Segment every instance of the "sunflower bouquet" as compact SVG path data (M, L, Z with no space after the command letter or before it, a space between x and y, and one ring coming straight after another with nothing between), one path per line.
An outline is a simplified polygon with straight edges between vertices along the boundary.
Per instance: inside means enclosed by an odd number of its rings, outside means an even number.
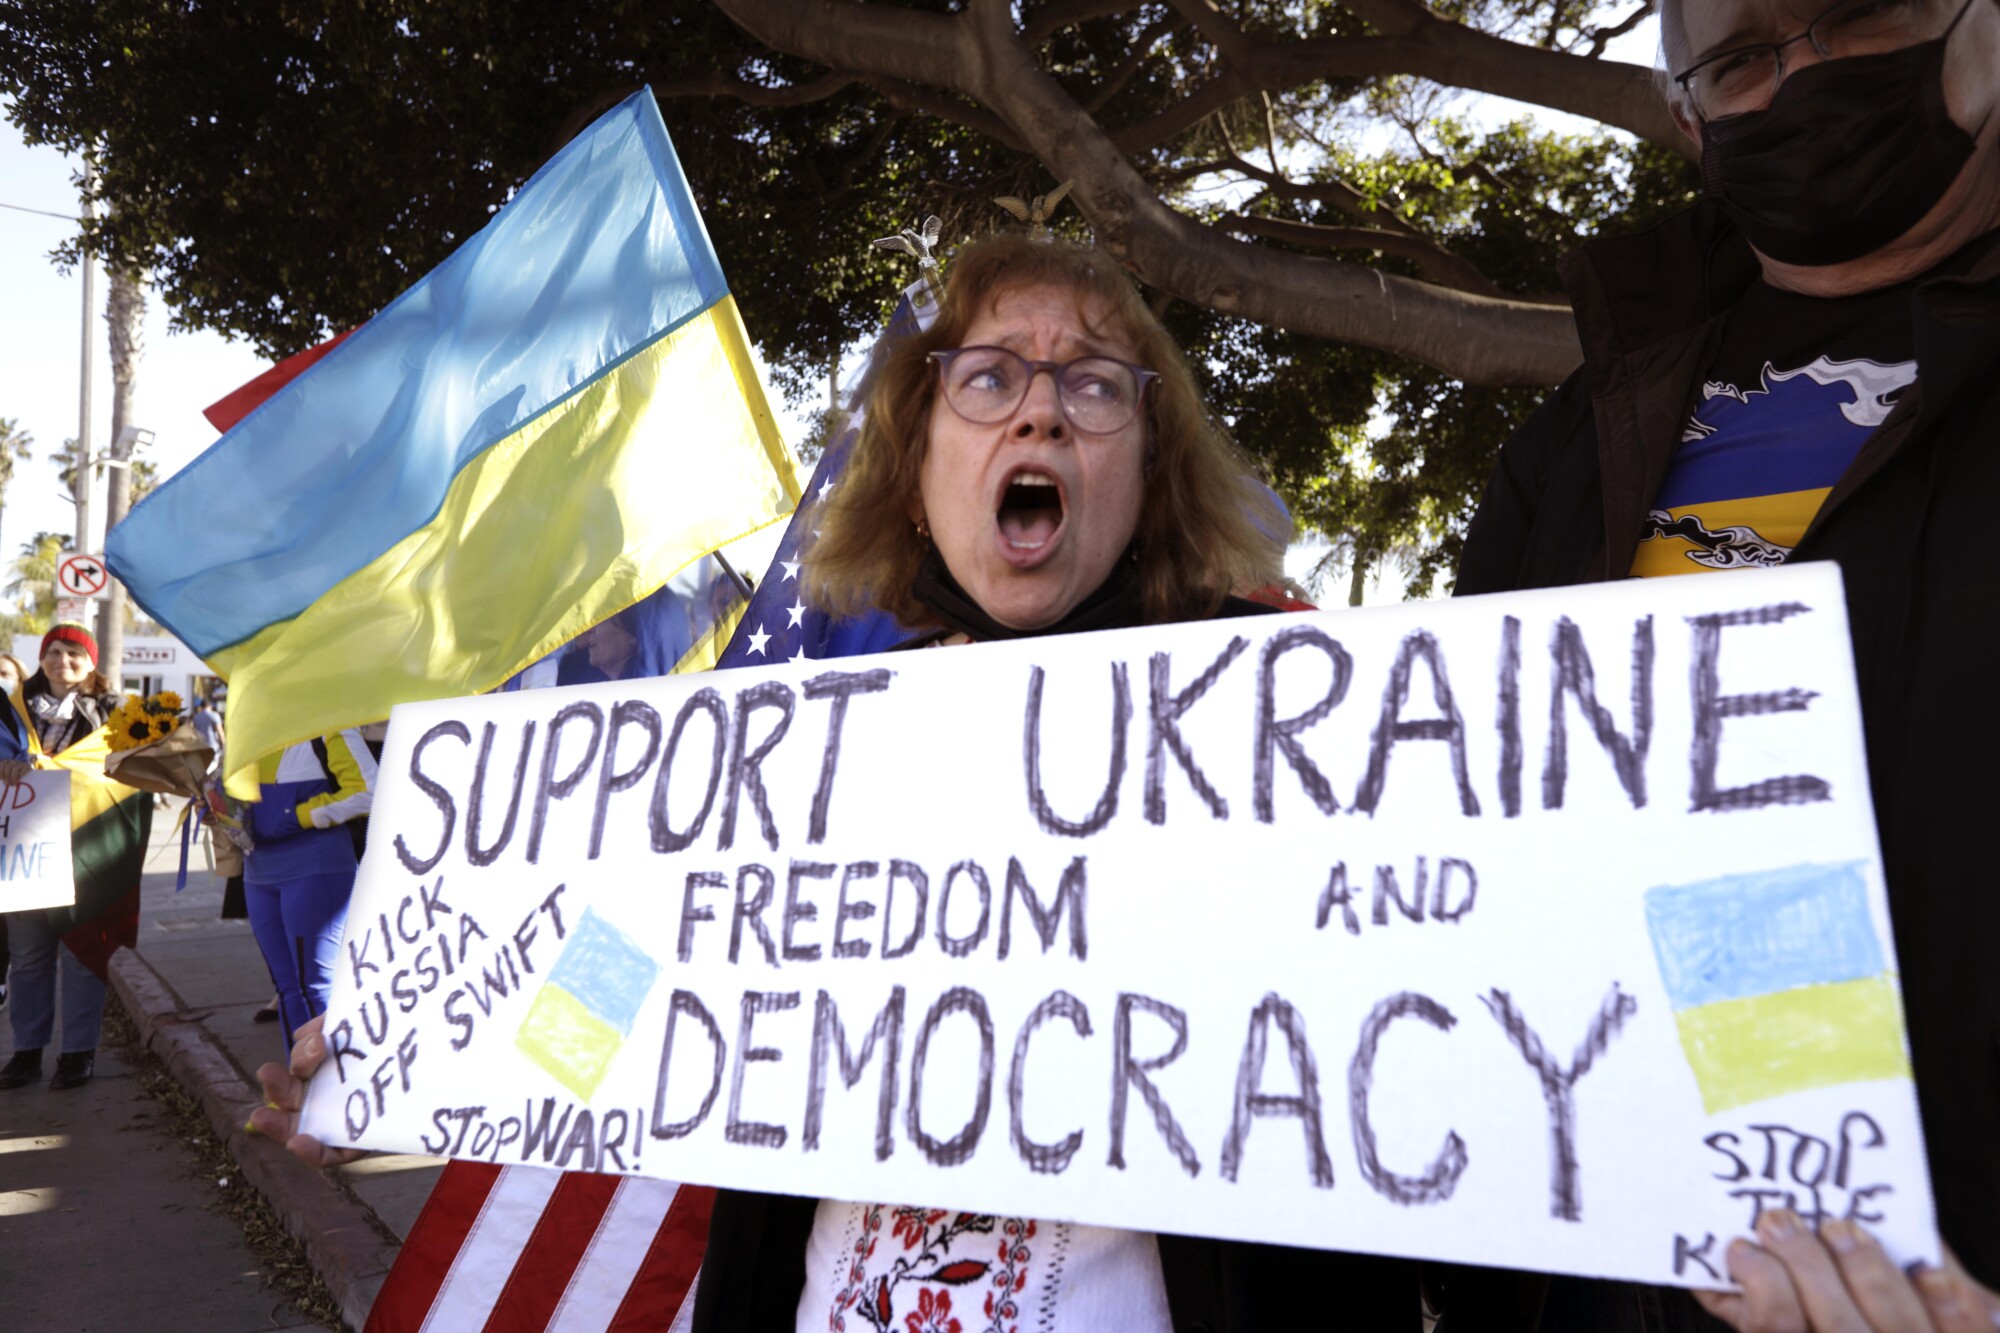
M147 696L128 695L107 720L109 752L105 761L105 773L116 781L141 790L196 799L202 795L205 777L216 755L182 715L183 700L170 690Z
M170 736L185 720L182 716L183 701L174 691L161 691L149 696L127 695L107 720L110 749L114 752L126 751L153 744Z

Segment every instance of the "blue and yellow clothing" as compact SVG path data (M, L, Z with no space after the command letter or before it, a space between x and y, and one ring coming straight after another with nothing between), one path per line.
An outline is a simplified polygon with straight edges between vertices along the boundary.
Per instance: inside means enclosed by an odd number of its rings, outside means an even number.
M352 836L340 825L369 813L376 767L373 756L356 731L350 729L324 737L320 742L296 744L259 762L260 800L251 807L254 849L246 861L246 881L276 883L354 864Z
M260 800L250 808L253 846L245 861L245 899L250 922L278 992L288 1047L299 1026L325 1009L357 866L352 838L343 824L368 814L376 768L374 757L358 733L351 729L326 736L319 742L294 745L259 764Z
M1907 320L1908 294L1902 288L1837 300L1802 297L1757 283L1734 313L1643 531L1630 571L1635 576L1686 574L1780 564L1788 557L1869 435L1884 421L1917 374Z
M0 761L14 760L31 761L33 757L22 717L23 706L8 706L7 701L0 701Z

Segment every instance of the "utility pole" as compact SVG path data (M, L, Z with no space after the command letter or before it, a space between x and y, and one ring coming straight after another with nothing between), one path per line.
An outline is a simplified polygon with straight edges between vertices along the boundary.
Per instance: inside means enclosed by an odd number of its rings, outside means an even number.
M106 314L113 385L112 415L105 520L106 536L125 516L129 508L131 461L143 433L132 422L137 365L143 353L142 326L146 299L137 270L121 268L110 271ZM101 666L117 688L123 689L123 635L127 594L122 581L111 579L101 604L102 611L98 634Z
M95 299L94 294L94 260L87 242L80 251L83 282L79 425L77 436L77 452L72 489L76 511L75 549L79 554L91 550L90 502L91 434ZM91 192L94 185L94 170L86 157L81 219L87 223L93 218Z

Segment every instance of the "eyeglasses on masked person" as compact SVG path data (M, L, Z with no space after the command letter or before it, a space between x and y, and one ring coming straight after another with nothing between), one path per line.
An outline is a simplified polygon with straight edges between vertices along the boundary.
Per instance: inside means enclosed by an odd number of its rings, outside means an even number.
M1701 121L1710 122L1763 110L1770 105L1787 71L1787 51L1805 42L1825 61L1895 52L1939 36L1953 28L1971 5L1971 0L1953 5L1952 0L1841 0L1817 16L1804 31L1778 42L1747 44L1709 55L1672 78L1685 93Z

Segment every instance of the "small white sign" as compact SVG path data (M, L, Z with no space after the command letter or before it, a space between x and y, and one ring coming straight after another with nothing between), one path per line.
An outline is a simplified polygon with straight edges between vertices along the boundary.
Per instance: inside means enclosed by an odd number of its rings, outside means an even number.
M66 555L59 564L56 579L58 594L61 598L92 599L104 596L111 576L100 554L78 554Z
M1725 1283L1725 1248L1770 1205L1866 1222L1900 1262L1937 1258L1931 1196L1907 1052L1838 569L1817 565L1314 614L1272 615L419 704L396 709L328 1013L332 1059L311 1087L304 1129L327 1142L782 1192L1704 1286Z
M75 901L71 854L69 793L70 775L63 771L38 770L13 787L0 786L0 911L15 911L71 905Z
M176 650L171 647L126 646L123 651L123 660L128 665L151 665L170 664L176 660Z

